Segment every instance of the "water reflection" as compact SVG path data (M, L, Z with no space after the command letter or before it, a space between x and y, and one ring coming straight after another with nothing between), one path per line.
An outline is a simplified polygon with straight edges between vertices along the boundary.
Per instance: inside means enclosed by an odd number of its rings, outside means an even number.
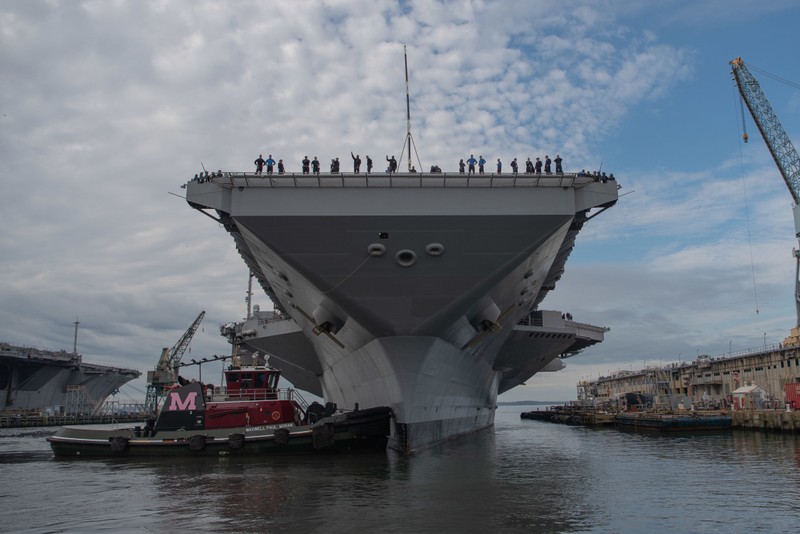
M550 442L550 438L517 440L512 436L501 437L510 448L499 453L497 449L497 431L490 429L461 440L445 443L410 457L394 454L331 455L299 457L204 460L149 464L155 474L161 501L171 503L160 523L165 528L187 516L187 510L194 508L201 514L201 522L220 530L251 531L266 529L311 531L322 530L345 531L369 529L384 532L454 530L479 531L557 531L574 530L590 523L584 489L589 470L578 446ZM126 469L146 469L148 464L130 465Z
M188 458L157 461L105 460L55 461L43 437L55 430L0 431L0 458L4 484L0 485L4 530L36 532L100 530L238 532L349 532L354 531L423 532L639 532L648 530L754 532L795 532L800 506L800 436L746 432L663 436L571 427L519 419L519 410L498 410L495 428L437 446L410 458L392 453L248 458Z

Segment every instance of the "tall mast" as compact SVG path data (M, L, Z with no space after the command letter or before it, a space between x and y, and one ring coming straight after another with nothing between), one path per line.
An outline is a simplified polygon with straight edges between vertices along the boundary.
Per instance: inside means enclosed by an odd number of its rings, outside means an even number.
M411 131L410 108L409 83L408 73L408 69L406 45L404 45L405 80L407 103L407 140L408 150L408 169L410 173L412 167L411 152Z
M79 322L76 316L76 320L74 323L75 328L74 329L74 334L73 351L73 355L77 355L77 340L78 328Z
M252 285L253 275L252 271L249 271L248 278L248 286L246 299L247 305L247 314L246 319L250 319L252 316Z

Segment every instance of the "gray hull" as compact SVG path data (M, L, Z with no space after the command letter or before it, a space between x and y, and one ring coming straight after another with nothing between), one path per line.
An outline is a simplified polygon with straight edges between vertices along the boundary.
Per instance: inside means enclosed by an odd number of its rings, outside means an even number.
M84 363L80 355L60 351L56 352L16 346L0 343L0 408L10 410L40 410L55 407L66 410L73 408L78 412L88 415L88 411L95 409L110 395L118 390L124 384L140 376L140 372L136 370Z
M311 177L288 175L270 178L230 173L207 181L191 181L187 187L187 202L219 219L234 239L241 254L285 320L280 322L259 316L238 327L239 339L270 354L292 384L345 407L391 406L396 418L390 445L408 452L492 425L497 395L560 362L556 359L602 339L602 328L587 338L577 324L562 320L560 314L538 311L538 305L560 277L576 237L593 208L613 206L617 198L617 183L572 176L465 177L436 175Z

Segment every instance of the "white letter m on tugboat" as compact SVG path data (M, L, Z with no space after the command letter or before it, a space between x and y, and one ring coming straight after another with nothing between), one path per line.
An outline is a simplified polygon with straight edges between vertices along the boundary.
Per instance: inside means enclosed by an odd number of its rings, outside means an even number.
M183 400L178 392L170 392L170 402L168 410L172 411L189 410L196 410L196 405L195 400L197 395L197 391L187 392L186 398Z

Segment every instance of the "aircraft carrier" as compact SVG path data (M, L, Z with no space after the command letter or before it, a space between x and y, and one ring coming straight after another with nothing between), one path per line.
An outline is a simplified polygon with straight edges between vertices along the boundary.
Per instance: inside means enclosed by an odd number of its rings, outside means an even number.
M272 302L277 312L258 312L242 324L228 326L235 338L271 355L272 361L296 387L312 392L344 408L390 406L395 411L390 446L408 453L494 424L497 395L523 383L538 372L563 368L562 359L602 340L606 328L574 322L560 311L539 310L539 305L560 278L581 228L594 216L617 203L618 182L583 173L475 175L442 173L318 174L259 174L223 171L193 178L185 185L188 204L221 224L232 236L239 253Z
M113 394L124 384L140 376L140 371L83 362L81 355L75 352L41 350L36 348L11 345L0 341L0 410L17 410L21 411L53 409L59 411L72 405L86 407L99 407L109 395Z

